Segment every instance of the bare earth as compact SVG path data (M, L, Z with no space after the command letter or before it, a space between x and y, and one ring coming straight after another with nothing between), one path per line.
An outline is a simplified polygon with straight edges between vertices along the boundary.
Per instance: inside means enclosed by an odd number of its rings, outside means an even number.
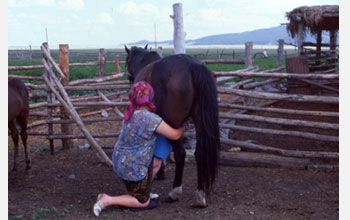
M304 219L325 219L330 220L339 218L339 172L322 172L302 170L289 170L274 168L255 168L220 166L217 180L207 208L201 209L192 207L194 191L196 186L196 168L194 163L188 162L185 167L183 182L183 195L179 201L171 203L167 201L167 193L171 189L175 167L173 163L167 164L165 180L154 181L153 192L160 194L160 205L152 210L133 212L112 207L103 211L99 219L195 219L238 219L242 220L265 219ZM24 157L22 144L20 144L20 154L18 160L18 176L8 178L8 205L9 219L96 219L92 212L92 207L99 193L103 192L113 195L125 194L125 188L112 169L99 162L94 152L90 149L78 149L80 145L87 143L84 139L75 141L75 147L68 150L60 150L61 141L54 141L58 152L52 157L47 147L48 139L30 136L29 140L30 156L32 163L33 175L25 175ZM102 124L96 123L88 127L95 133L119 131L120 122L111 122ZM9 145L8 163L9 172L13 162L13 144L9 135L8 141ZM113 146L117 138L111 138L98 141L103 146ZM105 149L106 153L110 156L113 149ZM282 144L283 140L273 140ZM46 130L45 125L39 129Z

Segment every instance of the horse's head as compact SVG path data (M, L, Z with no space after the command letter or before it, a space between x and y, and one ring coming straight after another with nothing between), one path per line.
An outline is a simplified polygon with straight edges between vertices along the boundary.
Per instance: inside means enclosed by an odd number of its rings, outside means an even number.
M147 45L143 48L133 46L130 50L125 44L125 50L127 53L126 61L126 65L128 73L128 79L130 82L134 82L135 78L137 75L142 69L144 67L148 64L156 60L160 59L160 57L157 52L152 52L147 50L148 45Z

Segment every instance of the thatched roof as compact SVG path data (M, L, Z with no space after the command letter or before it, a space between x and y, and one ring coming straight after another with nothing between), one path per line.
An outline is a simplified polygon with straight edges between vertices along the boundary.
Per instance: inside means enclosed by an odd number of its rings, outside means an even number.
M293 38L298 32L298 25L301 21L304 25L304 32L308 30L313 34L316 34L318 30L339 30L339 5L323 5L321 6L304 6L296 8L291 11L286 13L286 16L289 20L289 24L287 25L287 29L291 34Z

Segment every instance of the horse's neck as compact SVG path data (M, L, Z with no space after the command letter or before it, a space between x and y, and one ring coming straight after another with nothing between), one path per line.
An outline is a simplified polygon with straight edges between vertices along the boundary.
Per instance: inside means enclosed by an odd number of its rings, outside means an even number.
M162 58L156 53L155 55L153 52L148 52L139 56L137 61L135 62L138 63L134 65L135 69L134 68L135 79L141 77L138 75L143 74L148 71L144 71L148 68L149 65ZM143 76L142 78L144 78Z

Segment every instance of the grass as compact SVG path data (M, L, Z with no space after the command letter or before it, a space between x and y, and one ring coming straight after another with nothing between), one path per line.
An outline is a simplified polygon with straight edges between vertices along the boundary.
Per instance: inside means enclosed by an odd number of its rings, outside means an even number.
M218 54L224 53L221 59L232 59L234 54L236 59L244 59L244 49L195 49L191 48L186 51L187 54L199 57L198 55L201 54L201 59L218 59ZM80 66L70 67L70 81L86 78L98 78L99 67L97 66ZM98 60L98 49L93 49L89 50L70 50L70 55L79 54L86 54L79 58L74 57L70 59L70 63L86 62ZM278 52L275 50L268 50L269 58L263 59L255 59L253 63L254 66L258 66L265 69L269 69L276 68L276 60L275 56ZM218 71L222 72L231 71L235 71L240 69L244 69L245 65L243 64L208 64L207 67L212 71ZM35 56L38 58L28 59L16 59L12 58L8 59L8 66L21 66L42 65L40 56ZM8 74L32 76L42 76L44 70L40 69L38 70L14 71L8 71ZM69 91L69 95L97 94L95 91L88 90L86 91ZM105 69L106 72L115 72L115 68L114 64L106 64ZM58 62L58 50L50 50L57 64ZM105 50L109 53L125 53L123 49ZM163 54L164 56L172 54L172 49L164 49ZM43 84L43 81L37 81L23 80L33 84ZM121 72L125 72L126 68L124 64L120 65ZM31 100L30 103L40 102L44 101L44 98L39 100ZM254 49L253 54L263 51L261 49ZM258 81L265 80L265 78L257 78L254 80ZM126 60L124 55L124 57L120 55L120 61ZM286 52L291 55L294 51L290 51ZM42 93L42 91L33 91L36 93ZM123 79L128 78L125 75ZM205 53L207 57L203 57ZM111 58L106 60L112 60ZM235 81L240 81L236 79ZM37 51L38 55L39 51Z
M69 72L70 81L79 80L77 79L95 78L100 77L96 74L100 71L98 66L73 66L75 67L70 67ZM41 59L24 60L18 59L8 59L8 66L23 66L42 65ZM38 70L12 71L8 71L8 74L16 75L35 76L43 76L43 69L36 69ZM69 91L69 95L77 95L92 94L96 94L96 91ZM106 64L105 69L106 73L111 72L115 72L115 64ZM97 61L92 59L86 60L75 59L70 61L70 63L86 62L93 61ZM44 81L23 80L26 83L30 83L39 85L44 83ZM127 71L125 65L120 65L121 71L123 72ZM44 101L42 99L35 102L31 100L31 104L32 103ZM54 61L58 64L58 59ZM57 72L53 69L57 76L58 76ZM123 79L127 79L125 75ZM41 92L36 92L39 93Z
M31 152L38 154L41 154L43 152L50 152L50 146L45 144L46 145L39 146L41 147L35 146L31 148ZM60 149L56 148L53 150L55 150L55 154L56 153L60 152Z
M64 208L61 210L54 206L52 206L48 208L40 207L30 206L33 211L29 214L29 218L28 217L23 215L24 214L17 214L19 213L9 211L8 215L8 219L14 219L12 220L18 219L31 219L35 220L40 219L45 219L50 218L50 219L54 218L56 219L62 217L64 217L66 214L71 212L71 209L69 208Z
M48 217L57 217L57 218L65 216L65 214L70 212L70 210L66 208L60 211L54 206L53 206L49 208L31 207L35 210L30 214L30 219L34 219L32 220L39 219L44 219Z

